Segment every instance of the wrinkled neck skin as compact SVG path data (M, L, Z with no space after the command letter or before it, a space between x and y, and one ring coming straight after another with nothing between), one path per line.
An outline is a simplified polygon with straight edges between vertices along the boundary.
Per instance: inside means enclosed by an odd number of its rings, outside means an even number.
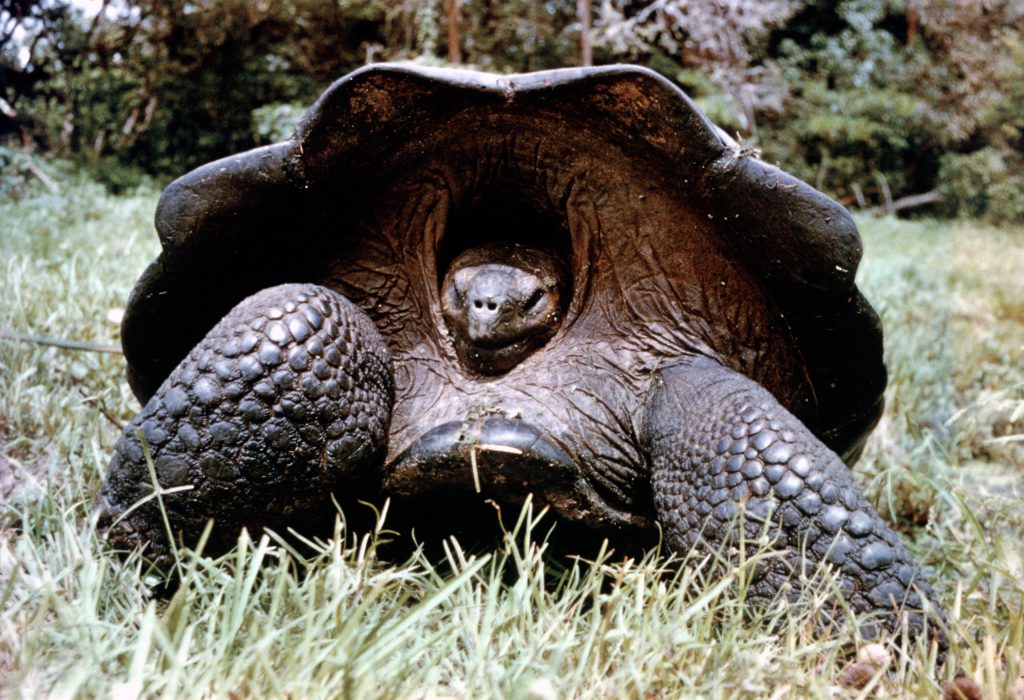
M543 121L504 124L499 116L463 126L456 122L425 136L418 154L397 157L379 170L385 174L353 197L368 204L359 219L354 243L329 255L337 258L322 282L352 299L371 316L389 345L396 367L396 399L386 463L391 463L430 428L455 421L472 422L496 416L520 420L537 427L584 469L601 517L643 524L651 518L646 470L637 439L641 408L656 370L666 365L712 359L755 379L786 403L798 382L791 379L799 364L773 302L701 214L681 194L686 186L661 173L659 162L621 149L605 136L577 128L570 138ZM457 319L459 270L471 267L458 257L483 250L486 263L509 263L489 245L553 249L567 274L554 316L527 351L514 351L512 361L482 367L467 360L465 342L473 333ZM529 226L517 226L521 212L528 213ZM511 272L503 282L509 289L517 285ZM473 134L460 140L447 134Z

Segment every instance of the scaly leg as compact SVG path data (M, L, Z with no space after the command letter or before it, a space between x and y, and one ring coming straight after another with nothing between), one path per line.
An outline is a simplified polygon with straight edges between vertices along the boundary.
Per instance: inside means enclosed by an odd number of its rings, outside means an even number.
M750 594L756 601L769 602L787 583L797 590L801 571L812 577L817 563L828 562L838 571L841 589L851 608L858 613L878 613L883 626L895 630L900 615L907 615L912 631L922 629L925 598L937 619L941 619L932 590L898 535L875 513L854 482L847 466L764 388L744 376L710 362L699 366L678 366L662 370L645 408L642 441L648 453L657 516L670 549L686 553L696 546L715 549L738 542L739 526L750 543L766 534L781 553L756 571Z
M164 568L169 562L168 535L156 498L124 515L133 504L153 494L154 486L139 433L148 445L157 479L161 488L191 487L161 496L174 534L193 545L211 517L215 522L210 550L227 549L242 527L297 527L332 513L332 492L342 495L347 487L383 460L394 396L390 355L369 317L342 296L326 288L308 284L287 284L263 290L241 302L224 317L177 367L126 429L117 445L101 494L101 505L112 542L129 547L150 543L150 557Z

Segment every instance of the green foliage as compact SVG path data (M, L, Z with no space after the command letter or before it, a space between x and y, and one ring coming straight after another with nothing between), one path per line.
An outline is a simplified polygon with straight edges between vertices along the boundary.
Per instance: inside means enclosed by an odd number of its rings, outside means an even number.
M737 129L753 136L758 130L758 111L777 111L785 90L775 69L764 63L766 42L772 29L782 26L802 4L802 0L767 0L756 3L741 3L724 0L707 0L700 2L685 0L660 0L645 3L626 0L607 0L601 3L598 22L598 46L614 57L626 57L631 61L643 61L666 76L672 77L680 69L703 72L715 87L714 94L703 95L714 112L730 119L723 126ZM675 70L666 65L666 59L676 65Z
M678 65L661 52L656 53L647 67L661 72L681 85L698 107L707 115L710 120L730 133L743 133L742 119L733 100L703 71L695 69L679 69Z
M998 223L1024 223L1024 107L1024 34L1007 32L993 49L997 52L1005 51L1006 60L1001 65L999 79L1007 88L987 102L979 113L972 141L988 144L976 150L948 153L942 157L938 180L941 190L946 196L946 210L949 215L982 218Z
M150 175L139 166L126 163L112 156L105 156L83 167L84 174L94 181L102 185L113 194L121 194L134 191L138 189L151 190L155 187L159 179Z
M1018 174L1022 172L1019 167L1016 171L1018 175L1001 178L999 182L995 183L989 192L989 204L984 218L995 223L1004 223L1021 224L1024 220L1024 178Z
M53 177L54 166L44 160L24 151L10 148L0 145L0 202L9 201L16 201L44 186L36 172L42 172L44 177Z
M639 61L681 84L712 119L779 164L849 205L880 205L906 194L959 191L956 157L992 146L1005 167L994 171L983 197L994 206L962 210L963 215L979 215L995 221L1019 221L1018 179L1024 150L1024 76L1019 2L996 0L990 3L949 3L938 0L803 0L749 8L725 2L686 3L667 0L648 4L612 0L603 5L600 35L605 51ZM959 206L948 203L941 211L956 216Z
M254 137L257 144L267 144L287 140L291 135L307 108L299 105L288 103L271 103L253 110L252 117Z
M952 153L944 155L941 162L940 185L951 213L962 216L984 218L989 211L992 192L995 186L1007 178L1007 166L1002 153L997 149L989 147L967 154Z
M682 85L715 122L766 156L849 205L880 205L888 199L938 190L949 198L937 214L980 216L995 221L1021 221L1020 173L1024 165L1024 32L1017 0L953 3L942 0L773 0L763 3L736 3L729 0L607 0L594 4L594 48L598 62L630 61L644 64ZM0 119L0 133L33 140L42 150L93 165L99 177L122 189L131 171L114 174L110 158L146 173L175 175L209 160L288 136L302 105L309 105L329 83L360 65L383 60L446 66L448 37L456 35L465 66L497 72L529 71L577 64L580 26L575 0L455 0L454 25L449 0L208 0L132 0L109 4L104 20L86 19L70 0L18 0L25 34L19 42L0 31L0 95L17 113L8 123Z
M779 162L799 176L845 201L853 202L855 187L879 199L882 177L895 194L919 192L930 188L936 164L941 152L938 145L940 127L918 98L897 90L878 87L841 89L829 88L826 80L805 81L788 103L785 113L762 120L764 131L762 145L766 159Z
M941 152L942 123L926 101L915 92L913 65L922 59L917 47L904 44L905 37L897 36L891 19L901 11L898 4L885 0L850 0L836 4L818 2L810 3L798 17L775 37L774 61L792 88L783 112L763 117L762 147L766 156L849 204L856 202L857 190L879 203L887 187L893 196L930 190Z
M574 32L576 0L465 0L460 2L464 36L463 49L466 62L483 70L502 72L524 72L575 65L578 60L578 39Z
M36 27L40 39L30 61L51 72L44 91L21 95L8 91L6 98L29 120L36 140L53 151L70 153L89 163L109 155L148 173L179 173L199 164L253 146L252 112L266 103L311 103L325 84L362 63L362 45L377 36L375 25L362 18L345 16L340 5L312 0L274 0L256 5L243 0L220 0L202 5L184 0L135 0L122 6L118 15L89 23L66 0L52 3L51 21Z
M842 91L853 89L892 85L893 77L905 69L908 56L902 41L884 21L896 10L892 0L844 0L840 2L808 2L801 16L797 16L790 27L782 28L773 40L778 42L774 53L783 69L799 84L799 78L810 75L828 81L831 88Z
M28 66L21 69L17 50L0 51L0 73L14 77L45 73L45 89L21 92L0 80L0 95L15 106L35 140L46 149L93 164L109 156L151 174L178 174L201 163L281 137L292 116L282 105L311 104L325 85L370 60L413 60L440 65L448 22L443 0L406 0L397 4L383 0L272 0L256 4L243 0L218 0L200 4L185 0L134 0L110 9L103 21L86 20L68 0L53 0L44 20L26 27L37 36ZM565 33L574 16L575 2L554 0L544 3L470 0L459 3L464 51L467 62L492 71L529 70L561 66L572 60L576 44ZM111 169L105 164L98 168L102 177Z

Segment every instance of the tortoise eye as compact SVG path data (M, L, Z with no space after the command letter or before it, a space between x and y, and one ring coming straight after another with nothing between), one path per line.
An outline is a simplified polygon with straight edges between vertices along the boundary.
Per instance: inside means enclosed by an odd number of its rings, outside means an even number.
M455 306L461 306L466 303L465 292L454 280L447 290L448 302Z
M525 302L523 305L523 310L528 312L532 310L541 300L544 296L545 290L538 287Z

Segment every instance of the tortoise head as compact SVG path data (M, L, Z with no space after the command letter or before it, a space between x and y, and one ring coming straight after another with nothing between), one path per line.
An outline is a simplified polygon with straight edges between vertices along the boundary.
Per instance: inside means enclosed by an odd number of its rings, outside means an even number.
M471 369L482 374L496 374L509 370L541 346L555 334L563 317L567 288L567 272L559 257L551 251L510 243L492 243L466 250L452 261L442 283L442 310L453 336L456 350L462 362Z

